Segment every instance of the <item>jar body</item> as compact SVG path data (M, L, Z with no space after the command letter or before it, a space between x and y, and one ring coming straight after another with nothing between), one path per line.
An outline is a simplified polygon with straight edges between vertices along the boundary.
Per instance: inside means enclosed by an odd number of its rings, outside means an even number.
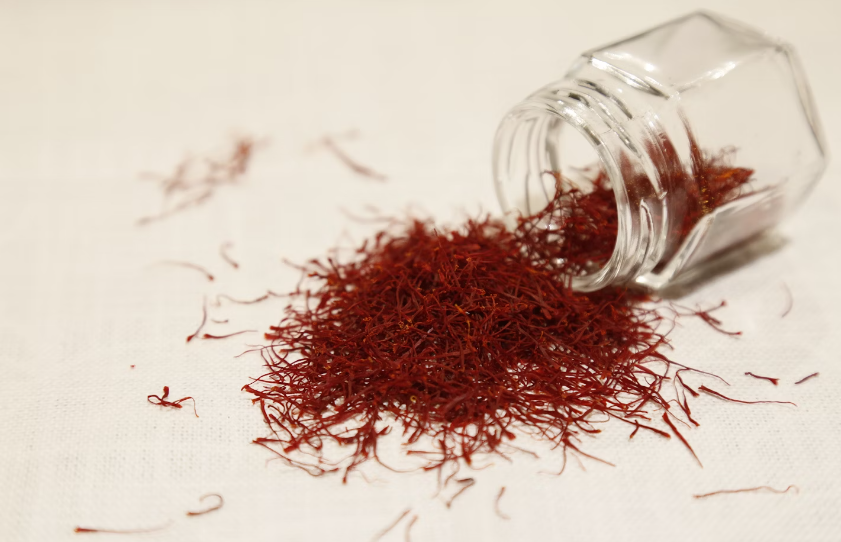
M502 120L494 146L495 183L503 209L530 215L542 209L555 191L544 173L553 171L573 179L594 160L607 175L617 200L618 234L613 256L597 268L571 278L574 287L587 292L612 284L633 282L657 291L690 274L711 258L775 225L801 201L826 168L825 147L819 121L802 71L791 46L745 26L710 13L698 12L613 44L584 53L561 80L548 84L517 106ZM686 210L695 203L687 194L695 194L702 208L706 203L699 162L716 159L753 173L741 191L694 215Z

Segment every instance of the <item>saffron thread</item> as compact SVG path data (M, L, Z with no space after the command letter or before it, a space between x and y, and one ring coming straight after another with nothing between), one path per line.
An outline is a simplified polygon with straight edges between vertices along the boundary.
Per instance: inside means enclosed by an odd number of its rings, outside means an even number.
M224 500L222 496L218 494L214 493L210 493L202 496L199 498L199 502L202 503L207 499L211 497L216 497L217 502L208 508L203 510L195 511L190 511L186 512L186 516L194 516L203 515L220 509L224 504Z
M757 492L766 491L778 494L783 494L793 490L796 494L800 490L794 485L789 485L786 489L781 490L768 486L761 486L749 488L729 490L720 490L702 494L692 495L696 499L700 499L712 496L726 494L734 494L748 492Z
M173 401L169 401L168 398L170 391L169 386L164 386L162 396L152 395L147 396L147 401L152 404L157 406L180 409L183 408L182 403L189 400L193 401L194 416L199 417L196 411L196 403L194 397L186 397Z

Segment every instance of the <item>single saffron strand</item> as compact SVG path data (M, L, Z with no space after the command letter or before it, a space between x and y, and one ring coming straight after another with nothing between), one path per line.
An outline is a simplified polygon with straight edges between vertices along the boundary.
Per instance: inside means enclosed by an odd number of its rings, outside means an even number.
M506 514L501 511L499 506L501 498L502 498L506 490L506 486L502 486L496 498L495 503L495 511L496 515L505 520L510 520L511 518Z
M78 526L74 528L74 532L81 534L97 533L120 534L137 534L160 531L165 529L171 526L173 522L169 521L162 525L155 527L140 529L108 529L85 527Z
M782 314L781 313L781 318L785 318L791 311L793 307L793 296L791 291L787 284L783 283L783 287L786 293L787 299L786 307Z
M170 390L168 386L164 386L162 396L152 395L147 396L147 401L154 405L171 408L176 408L180 409L183 408L182 403L188 400L192 400L195 417L199 417L196 410L196 403L194 397L186 397L173 401L167 400Z
M188 268L193 269L201 273L206 277L208 281L214 281L214 276L204 268L196 264L188 262L167 260L159 263L166 265L170 265Z
M253 333L258 331L256 330L244 330L224 335L214 335L206 333L202 335L202 339L223 339L232 337L238 335L248 333Z
M750 488L727 490L721 490L703 494L692 495L695 499L699 499L722 494L732 494L748 492L769 491L778 494L783 494L792 490L796 493L800 490L794 485L789 485L785 490L781 490L768 486L761 486Z
M405 541L407 542L411 542L411 539L410 532L413 526L418 519L418 515L413 515L409 522L408 523L405 530Z
M355 173L359 175L383 182L387 180L387 176L378 172L367 166L361 164L353 159L338 146L332 138L328 136L323 139L323 143L324 147L331 151L336 157Z
M800 384L814 377L820 376L819 375L818 371L814 373L809 375L794 383L796 385Z
M757 379L759 379L766 380L770 382L774 385L778 385L779 380L778 378L774 378L757 375L751 372L746 372L745 375L753 377Z
M227 249L234 245L230 242L224 242L220 247L219 252L221 258L229 264L235 269L239 269L239 264L234 260L227 254Z
M390 524L383 530L376 535L372 540L372 542L375 542L379 540L389 532L396 527L399 522L411 512L411 508L408 508L399 515L397 519Z
M223 298L233 303L238 304L242 304L246 305L251 304L255 304L266 300L272 297L269 292L265 294L250 300L239 300L232 297L226 294L221 294L217 295L216 302L217 304L221 304L220 302Z
M199 503L204 502L207 498L212 497L216 497L218 500L218 502L212 506L206 509L198 511L189 511L185 514L188 516L194 516L203 515L220 509L224 504L224 500L222 496L218 494L214 493L210 493L202 496L199 499Z
M678 438L686 447L691 453L701 467L703 468L703 465L691 446L674 424L668 417L668 413L663 413L663 419L666 423L671 429Z
M472 478L468 478L464 479L455 480L464 486L458 490L446 503L446 508L451 508L453 501L465 491L471 487L475 484L475 480Z
M701 391L724 400L745 404L761 404L765 403L788 404L792 405L797 406L795 403L787 401L747 401L735 399L726 396L720 393L710 389L703 385L698 388L700 392Z
M203 302L203 309L202 307L203 314L201 322L199 326L194 333L190 335L186 338L186 342L188 343L197 336L199 335L206 323L207 319L207 305L206 298Z

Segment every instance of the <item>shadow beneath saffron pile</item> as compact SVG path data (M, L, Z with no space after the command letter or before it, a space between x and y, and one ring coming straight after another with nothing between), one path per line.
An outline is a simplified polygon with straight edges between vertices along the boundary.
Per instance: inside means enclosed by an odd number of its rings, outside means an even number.
M741 243L723 252L704 263L677 277L671 285L656 293L663 299L672 300L685 297L716 279L762 259L767 256L776 253L788 244L789 240L777 231L769 231Z

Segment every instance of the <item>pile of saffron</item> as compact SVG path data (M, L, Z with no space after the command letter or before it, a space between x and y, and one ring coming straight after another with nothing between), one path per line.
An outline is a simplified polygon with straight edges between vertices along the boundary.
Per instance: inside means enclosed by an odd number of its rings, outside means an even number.
M667 437L671 434L654 426L662 418L681 441L686 442L669 419L677 411L693 422L687 400L668 401L664 384L669 380L698 395L673 373L684 368L663 355L672 312L661 310L648 295L620 286L585 294L571 290L568 278L609 257L617 234L615 199L605 174L599 173L589 194L567 185L556 173L556 198L538 214L521 219L513 230L493 218L472 219L455 229L440 229L428 220L397 221L358 248L346 262L333 257L313 260L301 267L304 276L279 322L264 335L270 343L260 350L268 371L244 388L260 406L272 435L255 441L289 463L314 475L340 470L346 475L367 460L379 461L378 442L393 429L401 430L409 453L421 457L427 470L471 460L478 454L507 454L518 431L580 453L580 434L600 432L595 422L613 418ZM735 198L752 173L749 169L727 167L720 155L695 163L692 172L684 173L683 184L694 186L689 203L700 215ZM336 459L326 452L332 442L348 452ZM694 223L687 223L680 235L687 235Z

